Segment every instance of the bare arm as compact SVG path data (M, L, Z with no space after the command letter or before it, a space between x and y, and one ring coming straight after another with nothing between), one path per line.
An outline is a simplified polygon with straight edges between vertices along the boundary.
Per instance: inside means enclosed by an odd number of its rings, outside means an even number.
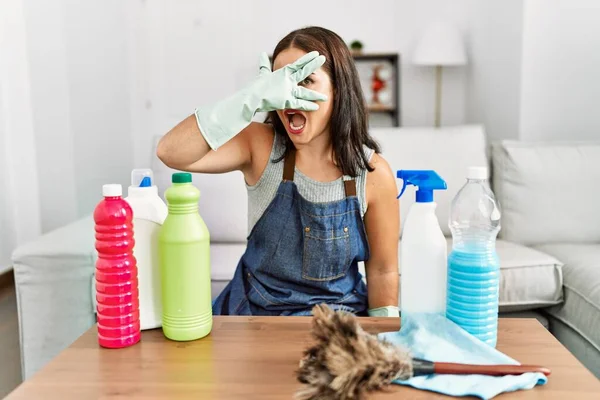
M272 142L272 128L267 125L253 122L237 135L215 151L210 148L199 129L194 115L190 115L167 133L160 141L157 148L157 155L163 163L172 168L184 171L207 173L222 173L240 169L246 175L250 175L250 181L255 169L260 167L260 162L263 157L253 157L253 154L260 154L270 150Z
M398 247L400 227L399 207L396 193L397 189L393 173L387 162L376 153L370 163L375 167L374 171L369 173L367 177L367 197L368 209L364 219L370 248L370 258L365 264L368 289L368 300L370 309L381 307L398 305L398 289L399 285L398 266Z
M261 54L259 76L243 90L237 92L217 103L196 110L194 115L189 116L168 132L160 141L157 150L157 156L169 167L190 172L221 173L241 169L249 183L257 171L257 165L261 164L264 158L263 149L271 150L269 143L273 140L272 130L263 124L252 122L253 117L257 111L265 112L290 108L313 112L319 108L315 101L325 101L328 96L297 85L322 66L325 61L325 57L314 51L304 55L292 63L282 67L275 71L271 71L271 63L266 53Z

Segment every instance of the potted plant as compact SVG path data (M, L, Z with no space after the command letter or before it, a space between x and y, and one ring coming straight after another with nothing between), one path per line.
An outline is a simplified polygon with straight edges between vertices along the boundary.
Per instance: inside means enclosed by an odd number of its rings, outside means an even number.
M362 42L358 40L355 40L350 43L349 47L352 53L356 55L360 55L362 52L363 47L363 43Z

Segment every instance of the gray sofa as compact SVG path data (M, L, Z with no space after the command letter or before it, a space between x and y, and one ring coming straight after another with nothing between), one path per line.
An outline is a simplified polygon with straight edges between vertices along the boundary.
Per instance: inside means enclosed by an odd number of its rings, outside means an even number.
M373 128L372 133L382 146L383 154L393 169L435 169L447 180L448 190L436 194L438 219L451 247L451 239L447 224L450 202L464 182L467 166L488 164L493 167L492 184L499 200L503 214L501 233L497 245L502 271L500 305L501 315L535 317L552 331L566 347L600 378L600 210L594 198L594 182L600 182L600 144L527 144L507 141L488 145L482 126L459 126L441 129L423 128ZM42 236L18 249L13 254L19 316L23 377L29 377L95 323L93 280L95 257L92 220L89 216ZM200 211L211 232L211 290L214 298L229 280L245 247L247 221L246 192L241 174L236 172L222 175L194 175L194 183L201 190ZM152 167L161 195L169 185L171 171L154 157ZM403 219L415 196L408 192L402 199L400 209Z
M494 190L502 203L503 217L503 227L501 237L505 240L520 243L554 257L562 262L563 302L541 310L549 319L551 332L585 365L600 378L600 194L600 142L592 143L581 142L533 144L506 141L492 145L493 177Z

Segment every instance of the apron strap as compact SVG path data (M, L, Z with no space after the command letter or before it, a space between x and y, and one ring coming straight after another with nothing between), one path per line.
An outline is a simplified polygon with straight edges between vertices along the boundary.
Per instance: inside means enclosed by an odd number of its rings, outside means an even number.
M356 196L356 184L354 179L350 179L352 180L344 180L344 186L346 197L349 197Z
M286 181L294 181L295 163L296 149L291 149L285 157L284 163L283 176L283 180Z

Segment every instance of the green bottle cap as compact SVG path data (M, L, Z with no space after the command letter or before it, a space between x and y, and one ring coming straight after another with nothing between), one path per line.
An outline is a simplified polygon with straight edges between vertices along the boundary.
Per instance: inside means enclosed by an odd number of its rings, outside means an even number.
M191 183L192 181L192 177L190 173L173 173L172 176L172 183Z

